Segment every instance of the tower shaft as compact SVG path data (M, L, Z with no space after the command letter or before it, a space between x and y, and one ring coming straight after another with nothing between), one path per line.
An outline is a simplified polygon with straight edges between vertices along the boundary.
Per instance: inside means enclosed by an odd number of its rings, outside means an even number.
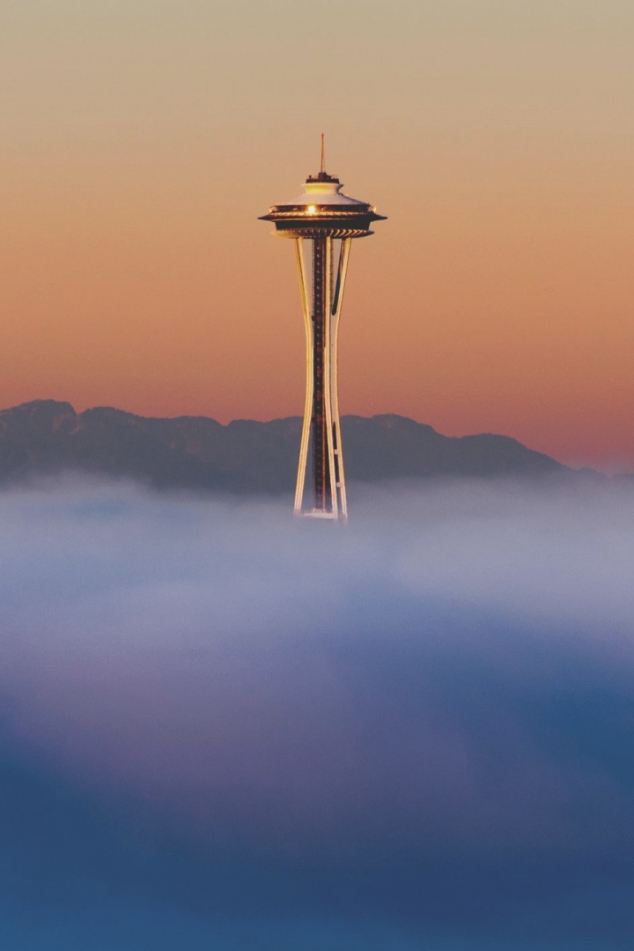
M298 268L306 331L306 398L295 500L295 513L317 517L347 520L347 505L341 441L337 388L337 331L351 241L347 238L340 241L335 281L333 262L333 237L317 236L310 239L312 249L310 275L307 274L303 239L296 238ZM309 456L312 463L312 508L305 500Z
M327 378L330 369L327 351L327 340L330 336L329 320L330 316L328 307L331 263L328 244L331 242L325 237L313 238L313 306L312 310L313 338L313 399L311 429L314 494L314 510L328 512L332 510L332 489L329 456L329 442L328 409Z

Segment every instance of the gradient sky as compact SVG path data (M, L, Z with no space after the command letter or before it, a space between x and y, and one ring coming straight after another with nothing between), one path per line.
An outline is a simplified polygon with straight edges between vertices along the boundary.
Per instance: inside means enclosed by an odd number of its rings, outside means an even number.
M207 414L224 421L237 417L268 418L302 412L303 331L291 250L256 219L272 202L289 198L317 164L319 132L327 132L329 168L354 196L374 202L390 219L354 249L342 328L341 411L365 415L396 411L449 433L504 432L568 462L634 466L634 268L634 72L631 61L634 7L624 0L409 0L302 3L293 0L6 0L0 5L0 281L3 317L0 340L0 406L37 398L68 399L79 409L103 403L150 415Z

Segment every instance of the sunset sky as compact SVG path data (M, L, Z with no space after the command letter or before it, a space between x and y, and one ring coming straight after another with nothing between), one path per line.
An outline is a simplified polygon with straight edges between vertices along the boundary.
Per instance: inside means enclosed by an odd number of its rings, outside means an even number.
M282 0L6 0L0 4L0 110L1 274L0 407L42 397L69 400L78 409L107 404L147 415L206 414L225 422L238 417L264 419L301 413L303 401L303 329L291 248L256 219L274 202L291 198L318 164L319 133L327 135L328 169L341 178L349 195L373 202L389 218L353 250L341 335L341 412L405 414L451 435L488 431L509 434L568 463L634 468L634 72L632 65L633 5L625 0L325 0L319 4Z

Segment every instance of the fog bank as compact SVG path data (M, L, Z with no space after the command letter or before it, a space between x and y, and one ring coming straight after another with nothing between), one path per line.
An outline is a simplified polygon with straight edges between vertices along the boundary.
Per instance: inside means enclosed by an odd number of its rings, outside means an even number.
M26 770L47 802L49 783L90 811L126 841L127 858L106 859L103 844L76 860L99 892L103 868L119 864L128 902L156 910L147 919L156 923L167 905L194 949L212 933L228 947L254 947L239 922L255 916L262 947L421 948L619 948L634 935L634 585L634 494L626 485L535 486L472 482L365 492L357 501L349 528L292 520L285 504L152 495L130 485L70 481L0 494L0 695L5 755ZM41 847L54 868L69 859L43 823ZM155 851L160 883L141 865L128 864L148 846ZM73 888L57 903L75 924ZM40 948L35 930L15 947ZM115 947L132 947L132 924Z

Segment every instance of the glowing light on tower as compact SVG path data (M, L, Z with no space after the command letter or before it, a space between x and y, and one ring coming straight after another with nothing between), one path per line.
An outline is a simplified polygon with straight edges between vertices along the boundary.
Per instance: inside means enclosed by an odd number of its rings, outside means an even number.
M342 193L340 180L328 174L325 169L324 138L322 134L320 173L306 180L303 193L292 201L275 205L260 219L274 222L277 235L294 239L306 336L306 396L294 508L295 514L347 521L347 504L338 401L337 376L337 341L343 294L352 240L370 235L370 223L385 219L368 203L350 198ZM309 456L312 460L312 504L306 502Z

